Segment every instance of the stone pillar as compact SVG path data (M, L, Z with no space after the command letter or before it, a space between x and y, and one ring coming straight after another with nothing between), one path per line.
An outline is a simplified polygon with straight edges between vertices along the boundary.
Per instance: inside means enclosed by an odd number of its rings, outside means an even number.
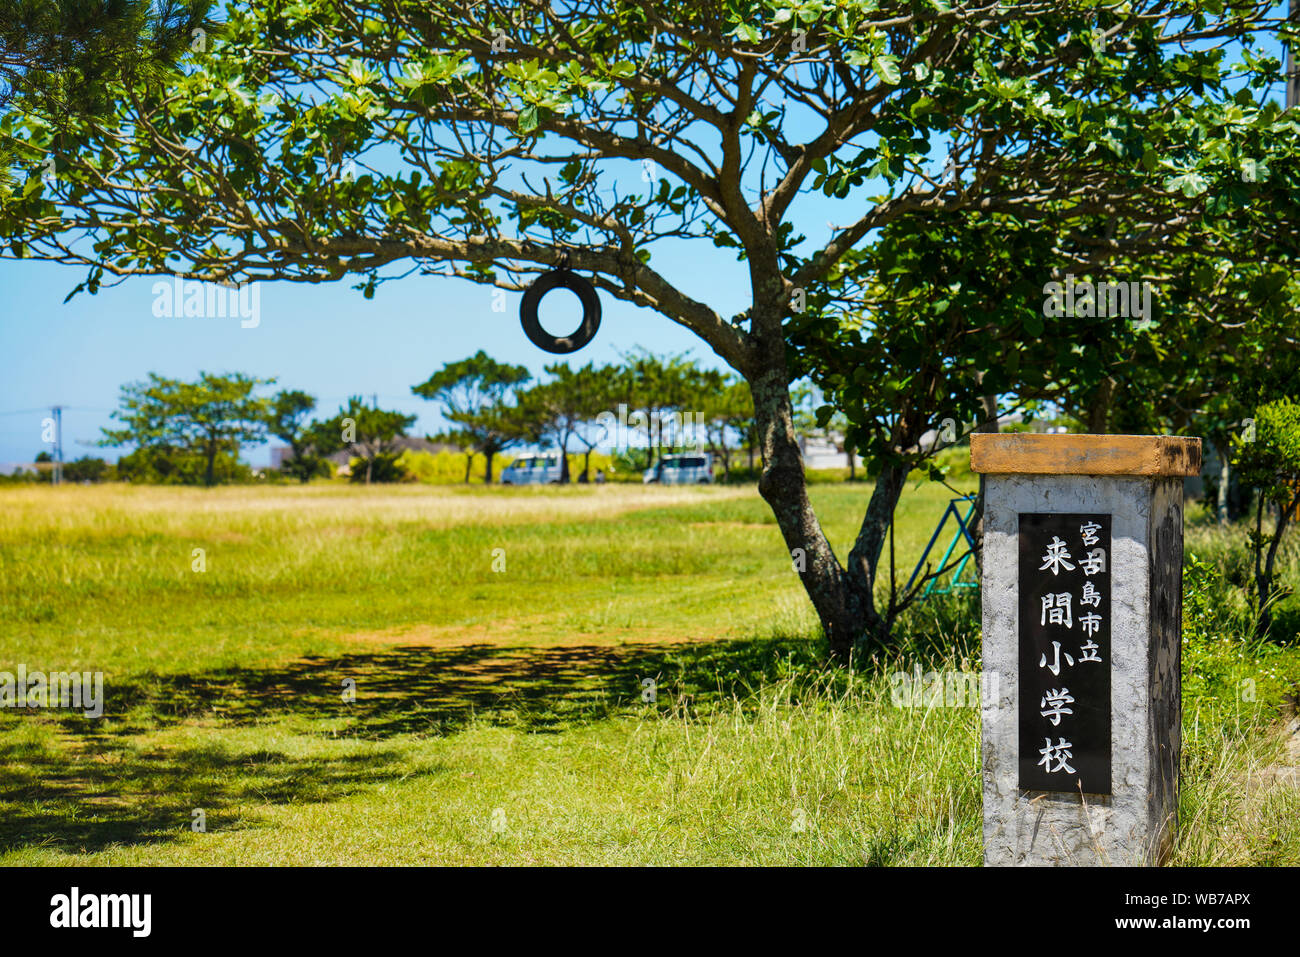
M1175 834L1181 737L1181 595L1183 480L1201 471L1200 439L1162 436L1019 434L972 434L970 468L986 477L982 563L983 685L989 692L981 704L985 865L1151 865L1165 860Z

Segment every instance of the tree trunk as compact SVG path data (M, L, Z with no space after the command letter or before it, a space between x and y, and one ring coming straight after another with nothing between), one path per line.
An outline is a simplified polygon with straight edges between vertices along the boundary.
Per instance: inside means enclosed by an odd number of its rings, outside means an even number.
M559 443L560 463L561 467L560 484L571 484L571 473L567 450L567 442L569 438L568 432L562 434Z
M1271 604L1276 556L1291 515L1300 502L1300 496L1296 496L1288 503L1278 506L1279 512L1271 539L1262 573L1258 571L1259 566L1257 553L1256 565L1257 571L1257 589L1259 594L1260 611L1256 626L1255 638L1262 639L1266 638L1271 628L1273 618ZM1263 495L1261 491L1261 510L1263 502Z
M215 443L209 443L206 452L205 486L212 487L215 483L215 476L214 471L215 459L217 452L217 447Z
M662 431L662 424L658 407L652 407L649 411L648 435L650 440L649 459L647 468L654 469L661 457Z
M490 485L493 483L493 468L494 452L490 451L485 451L486 467L485 484Z
M875 551L866 565L853 572L845 572L831 549L807 495L805 477L784 368L774 363L750 381L765 464L757 488L776 518L795 567L820 619L833 659L847 664L859 639L869 631L874 639L882 637L879 619L873 607L870 587L883 535L865 543L861 534L851 557L863 558L874 547ZM893 488L887 480L874 491L867 518L877 528L881 514L885 516L885 528L902 485L901 478ZM885 498L891 499L886 511Z
M888 608L883 616L875 606L874 590L879 570L879 564L892 524L896 508L907 478L908 469L901 465L886 465L878 476L861 526L849 557L847 572L851 589L857 595L862 605L866 636L874 646L882 646L887 642L893 623L893 608ZM894 582L890 581L891 607L894 593Z
M1231 478L1230 457L1225 442L1216 442L1214 447L1220 461L1219 484L1216 503L1217 519L1220 525L1226 526L1230 522L1229 505L1229 494Z
M474 453L472 451L467 454L467 465L464 480L464 484L469 484L471 476L473 457Z
M1117 385L1116 379L1108 376L1100 385L1089 412L1088 431L1094 434L1104 434L1108 431L1112 407Z

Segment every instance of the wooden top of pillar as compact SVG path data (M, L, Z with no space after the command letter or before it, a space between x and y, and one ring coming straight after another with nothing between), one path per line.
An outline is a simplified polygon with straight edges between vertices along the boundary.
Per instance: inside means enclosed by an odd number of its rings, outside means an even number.
M988 433L971 433L971 471L990 474L1062 474L1167 477L1187 477L1199 475L1202 462L1201 439L1194 437L1090 434Z

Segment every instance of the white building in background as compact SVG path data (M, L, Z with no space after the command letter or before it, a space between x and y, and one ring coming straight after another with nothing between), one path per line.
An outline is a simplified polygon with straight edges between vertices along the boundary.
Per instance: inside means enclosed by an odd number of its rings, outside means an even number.
M849 468L849 456L841 449L844 439L842 434L831 432L831 433L801 436L799 443L805 469L826 469ZM854 468L863 469L862 458L855 454Z

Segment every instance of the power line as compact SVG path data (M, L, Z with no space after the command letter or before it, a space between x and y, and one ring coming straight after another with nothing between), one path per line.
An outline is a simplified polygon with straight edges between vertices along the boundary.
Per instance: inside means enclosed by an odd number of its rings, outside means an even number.
M52 482L56 486L62 484L64 460L64 448L62 426L63 413L67 411L100 412L112 411L97 408L68 406L54 404L47 407L0 412L0 416L27 415L47 412L51 414L42 420L42 441L53 444L52 465L53 463ZM43 438L51 426L53 430L52 439Z
M0 412L0 416L35 414L50 411L53 406L45 406L36 408ZM88 412L101 413L110 413L116 410L90 407L66 406L59 406L64 411Z

